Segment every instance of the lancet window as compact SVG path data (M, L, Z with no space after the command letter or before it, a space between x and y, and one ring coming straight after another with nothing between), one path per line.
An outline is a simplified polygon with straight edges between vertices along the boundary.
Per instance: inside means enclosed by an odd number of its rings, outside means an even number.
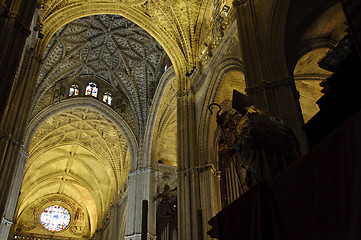
M105 92L107 93L104 93L103 98L103 102L104 102L110 105L112 104L112 97L110 93L109 92Z
M79 89L77 85L72 85L69 90L69 96L75 96L79 95Z
M85 93L86 96L90 96L97 97L98 91L97 85L95 83L91 82L90 82L86 88Z

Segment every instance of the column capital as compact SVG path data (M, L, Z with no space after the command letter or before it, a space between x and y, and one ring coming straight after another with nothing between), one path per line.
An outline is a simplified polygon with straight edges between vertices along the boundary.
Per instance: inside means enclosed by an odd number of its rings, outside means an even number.
M194 90L190 87L187 89L181 90L177 92L177 98L181 98L191 96L193 93L194 95Z
M13 224L13 221L10 220L5 218L6 217L2 217L1 221L1 225L10 226L14 225Z
M207 164L203 166L199 166L191 167L186 169L178 170L176 173L177 175L184 176L190 175L192 172L196 171L199 173L205 172L206 171L210 171L215 177L219 177L220 175L220 170L216 168L213 164Z
M293 79L290 77L288 77L284 79L279 81L264 81L266 80L261 81L258 85L249 87L248 87L244 90L248 93L255 93L261 91L266 88L270 89L274 89L283 86L289 86L293 84Z

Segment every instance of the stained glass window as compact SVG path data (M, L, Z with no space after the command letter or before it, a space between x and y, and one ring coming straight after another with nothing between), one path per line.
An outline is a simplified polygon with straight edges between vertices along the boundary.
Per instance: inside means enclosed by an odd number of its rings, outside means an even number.
M90 82L86 88L85 95L90 96L97 97L98 89L96 84L92 82L91 83Z
M69 96L77 96L79 94L79 90L77 85L72 85L69 90Z
M45 209L41 215L40 219L43 226L49 231L54 231L52 232L60 231L66 228L70 221L70 215L69 213L64 207L56 205L54 205Z
M103 96L103 102L105 102L110 105L111 105L112 101L112 98L110 93L108 92L106 92Z

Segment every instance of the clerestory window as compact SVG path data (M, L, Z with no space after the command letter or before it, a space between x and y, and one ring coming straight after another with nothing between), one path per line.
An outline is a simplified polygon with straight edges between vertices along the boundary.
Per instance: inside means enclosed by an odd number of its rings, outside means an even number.
M72 85L69 90L69 96L75 96L79 95L79 89L77 85Z
M110 93L109 92L105 92L107 93L104 93L103 98L103 102L104 102L110 105L112 104L112 98Z
M95 83L91 82L91 84L90 82L86 88L85 94L86 96L90 96L97 97L98 91L97 85Z

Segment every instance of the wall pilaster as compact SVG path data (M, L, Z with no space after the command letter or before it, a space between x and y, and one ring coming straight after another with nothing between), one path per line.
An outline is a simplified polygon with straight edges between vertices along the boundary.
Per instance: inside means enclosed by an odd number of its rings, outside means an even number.
M203 231L201 231L201 226L199 218L199 210L201 210L200 201L199 177L197 155L196 129L195 112L195 104L194 93L190 90L185 92L181 92L178 98L177 109L177 121L178 127L177 131L178 145L178 220L178 237L180 240L195 239L203 239Z
M37 0L6 0L0 2L0 70L0 118L3 116L5 108L7 105L11 90L13 86L15 77L27 38L32 33L30 28L37 3Z
M33 49L29 49L26 53L17 83L12 89L8 101L8 108L6 108L0 123L0 194L0 216L3 220L0 226L0 232L4 232L3 228L8 229L8 222L13 221L13 215L15 210L23 175L27 153L24 147L24 135L30 113L31 103L35 90L36 78L39 72L41 61Z
M156 172L152 168L148 167L146 168L139 168L131 170L129 174L128 187L128 202L126 222L125 233L125 239L137 240L141 240L142 224L142 200L148 200L148 222L147 239L156 239L156 202L152 200L155 195L156 191L157 181Z
M283 27L288 1L280 1L283 3L276 3L274 12L268 12L262 9L262 0L256 2L255 0L234 0L234 4L238 26L238 33L240 41L243 61L245 68L246 91L248 95L256 105L273 114L281 118L293 130L297 137L301 147L301 151L306 152L308 145L302 129L303 121L299 100L299 96L293 79L287 69L283 46ZM277 9L282 9L283 15L277 15ZM267 5L271 5L268 1Z
M114 204L111 208L109 212L109 218L103 223L106 225L101 228L103 229L98 229L95 233L92 238L92 240L124 240L125 227L126 223L126 218L127 198L122 196L121 195L121 200L116 204Z

